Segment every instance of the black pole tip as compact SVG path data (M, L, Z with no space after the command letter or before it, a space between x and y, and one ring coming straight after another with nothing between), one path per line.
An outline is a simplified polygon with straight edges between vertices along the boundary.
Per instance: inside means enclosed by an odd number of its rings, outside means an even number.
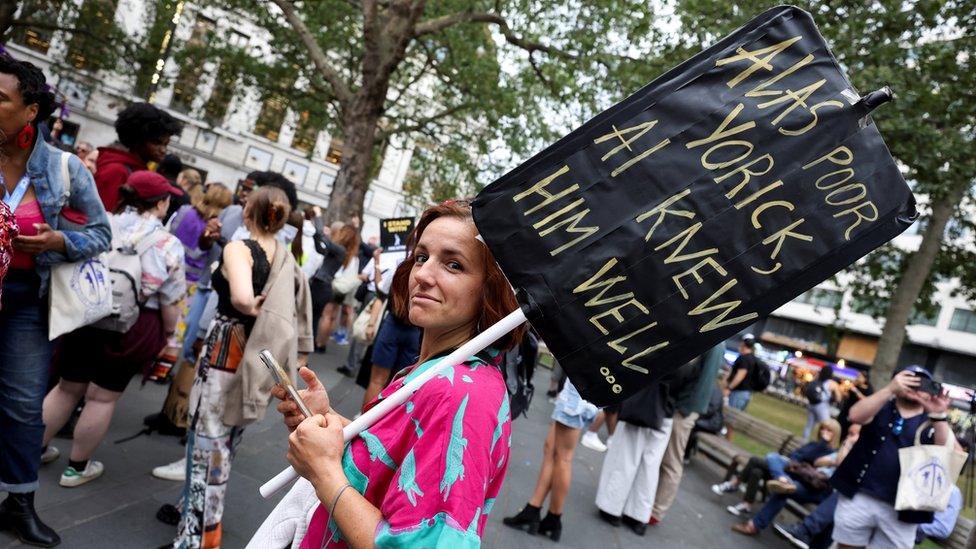
M876 109L877 107L894 99L894 94L889 86L884 86L882 88L867 94L861 98L858 104L865 109L866 113L869 113Z

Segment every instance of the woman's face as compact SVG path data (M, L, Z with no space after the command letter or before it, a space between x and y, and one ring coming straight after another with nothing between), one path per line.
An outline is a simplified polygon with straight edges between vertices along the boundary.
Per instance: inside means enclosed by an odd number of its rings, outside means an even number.
M37 104L25 105L19 89L19 79L12 74L0 73L0 129L3 133L7 142L12 142L25 125L32 122L36 116L38 108Z
M833 430L827 427L821 427L820 432L820 437L824 442L831 443L835 435Z
M441 217L431 222L425 229L414 251L414 263L410 271L409 286L409 319L411 323L426 330L444 332L474 325L481 300L486 268L483 257L482 243L476 240L477 230L472 222L451 217Z

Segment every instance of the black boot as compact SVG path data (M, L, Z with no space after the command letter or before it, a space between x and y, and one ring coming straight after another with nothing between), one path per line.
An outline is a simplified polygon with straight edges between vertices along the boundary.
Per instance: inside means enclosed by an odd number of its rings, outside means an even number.
M0 528L13 530L16 536L25 544L43 547L55 547L62 541L55 531L43 523L38 516L34 508L34 492L29 493L10 493L6 499L0 505Z
M562 527L561 522L561 514L555 514L548 512L545 518L539 523L538 531L540 535L548 536L553 542L558 542L561 536L561 531Z
M526 531L530 534L534 534L538 532L540 523L540 507L535 507L530 504L526 504L518 514L512 517L507 517L503 518L503 523L508 526Z

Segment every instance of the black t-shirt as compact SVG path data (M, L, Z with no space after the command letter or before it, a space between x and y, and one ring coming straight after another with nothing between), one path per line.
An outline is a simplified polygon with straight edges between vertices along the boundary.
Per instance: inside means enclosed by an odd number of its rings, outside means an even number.
M755 368L759 365L754 353L742 353L733 363L729 379L730 383L734 379L739 370L745 370L746 374L742 381L732 390L751 390L751 382Z

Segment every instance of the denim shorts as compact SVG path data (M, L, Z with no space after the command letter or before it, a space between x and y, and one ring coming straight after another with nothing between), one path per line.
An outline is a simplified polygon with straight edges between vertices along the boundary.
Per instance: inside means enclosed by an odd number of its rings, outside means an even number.
M728 399L728 405L733 408L744 411L751 399L751 391L745 390L734 390L730 392Z
M557 397L551 419L570 428L579 429L586 429L594 420L598 412L598 408L582 398L572 383L567 379L562 390Z

